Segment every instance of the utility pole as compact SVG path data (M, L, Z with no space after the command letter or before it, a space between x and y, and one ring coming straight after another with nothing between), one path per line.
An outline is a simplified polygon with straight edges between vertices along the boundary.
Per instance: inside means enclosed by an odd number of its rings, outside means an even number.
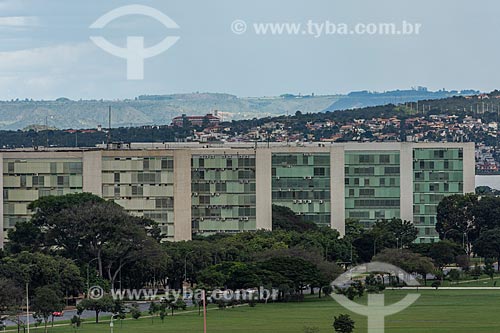
M29 284L27 281L26 286L26 314L27 332L29 333L30 331L30 327L29 310Z
M206 291L204 290L202 290L203 305L204 325L204 333L208 332L207 331L207 317L206 300Z

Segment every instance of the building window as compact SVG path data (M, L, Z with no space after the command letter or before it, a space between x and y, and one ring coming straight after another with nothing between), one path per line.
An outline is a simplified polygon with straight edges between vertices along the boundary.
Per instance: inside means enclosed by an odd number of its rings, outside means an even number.
M33 176L32 179L32 185L35 186L44 186L44 176Z
M69 177L67 176L57 176L57 185L60 186L69 186Z
M374 196L375 194L375 190L373 189L363 189L363 188L359 190L360 196Z
M325 168L314 168L314 176L325 176Z
M390 163L390 155L380 155L379 160L381 164L386 163L384 164Z

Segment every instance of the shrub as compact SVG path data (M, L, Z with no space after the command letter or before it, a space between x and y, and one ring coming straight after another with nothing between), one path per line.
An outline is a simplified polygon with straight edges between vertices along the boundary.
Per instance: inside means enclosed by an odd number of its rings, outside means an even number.
M339 317L335 317L333 325L335 332L342 333L352 333L355 327L355 323L348 314L340 314Z
M434 281L431 285L431 287L435 288L437 290L441 285L441 281L435 280L437 281Z

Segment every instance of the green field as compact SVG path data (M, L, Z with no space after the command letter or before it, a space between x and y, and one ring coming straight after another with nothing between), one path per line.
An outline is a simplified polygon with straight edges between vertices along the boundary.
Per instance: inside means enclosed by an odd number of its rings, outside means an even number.
M386 318L386 332L424 332L428 333L437 332L469 333L474 332L500 332L500 317L497 312L500 307L500 291L425 290L420 292L421 296L417 302L406 310L398 314ZM242 333L265 332L304 332L304 326L319 328L319 332L333 332L332 324L334 315L348 312L330 298L319 299L311 298L302 303L260 304L253 308L245 306L223 310L213 309L208 312L208 332L238 332ZM152 325L150 317L137 320L127 320L123 322L123 328L117 321L114 332L134 333L177 332L203 332L202 319L195 311L167 317L163 325L157 317ZM97 325L86 322L77 332L86 333L110 332L109 321ZM408 292L386 290L386 302L393 302L402 298ZM355 315L351 315L356 322L356 332L366 332L366 318ZM48 332L74 332L71 327L54 327Z

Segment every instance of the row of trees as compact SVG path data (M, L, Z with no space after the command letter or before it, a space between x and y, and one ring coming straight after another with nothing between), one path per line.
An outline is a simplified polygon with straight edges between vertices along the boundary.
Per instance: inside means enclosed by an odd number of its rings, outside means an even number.
M186 282L199 287L240 289L262 286L279 289L279 300L301 299L304 289L323 290L349 265L374 259L394 264L411 273L417 273L425 278L428 272L439 276L445 266L454 263L468 269L470 249L473 243L475 252L486 257L499 257L494 244L499 244L500 214L493 213L500 208L500 198L480 198L472 195L447 197L438 207L438 228L443 240L432 244L414 244L418 231L410 222L397 219L377 221L369 231L353 220L346 221L346 235L342 238L336 230L304 221L287 208L273 206L273 231L263 231L196 237L192 241L160 243L161 237L157 224L150 220L129 215L118 205L90 194L83 193L56 197L44 197L32 203L29 208L35 213L30 221L20 223L9 234L10 239L5 252L0 254L0 285L11 287L0 288L0 313L11 313L20 307L25 286L29 285L29 297L34 307L40 298L60 300L53 307L55 312L66 298L86 292L89 285L100 285L106 290L118 288L168 287L178 289ZM49 312L39 310L43 317Z

